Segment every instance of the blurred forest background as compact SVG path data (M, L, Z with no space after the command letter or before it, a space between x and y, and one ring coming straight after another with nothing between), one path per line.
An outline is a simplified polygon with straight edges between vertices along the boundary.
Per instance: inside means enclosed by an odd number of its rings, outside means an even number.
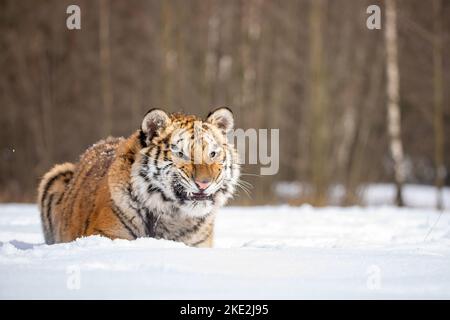
M324 205L330 202L330 192L336 185L342 189L339 205L359 204L358 188L372 182L396 183L399 187L397 202L402 205L400 188L403 183L435 184L439 187L450 183L447 172L450 167L450 114L449 106L450 62L450 1L446 0L367 0L282 0L172 0L164 1L0 0L0 201L34 201L38 180L55 162L74 161L90 145L107 135L126 136L139 127L142 116L152 106L204 116L213 107L228 106L234 110L237 128L280 128L280 172L273 176L243 176L254 185L251 198L241 195L234 202L242 204L272 203L279 201L275 187L280 181L300 182L308 187L291 202ZM76 3L81 9L81 30L67 30L67 6ZM366 25L368 5L378 5L381 9L381 30L369 30ZM259 166L244 167L246 173L259 173Z

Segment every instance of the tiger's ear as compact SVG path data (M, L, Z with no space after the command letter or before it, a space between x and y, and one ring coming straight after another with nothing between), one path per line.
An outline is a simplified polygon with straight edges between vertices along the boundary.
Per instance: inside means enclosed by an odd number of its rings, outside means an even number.
M141 131L145 138L146 145L150 144L149 143L159 130L168 126L171 122L170 118L163 110L159 109L151 109L145 115L141 125Z
M232 111L229 108L225 107L221 107L214 110L209 113L206 119L206 122L210 123L216 126L220 129L226 132L234 128L234 120Z

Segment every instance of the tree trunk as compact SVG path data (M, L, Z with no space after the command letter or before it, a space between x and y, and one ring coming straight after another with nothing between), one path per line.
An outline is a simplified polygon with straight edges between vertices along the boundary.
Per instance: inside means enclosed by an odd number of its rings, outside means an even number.
M435 146L435 168L436 172L435 177L435 183L437 190L437 207L439 210L443 209L443 198L442 191L446 174L444 163L444 133L443 110L443 65L442 42L442 0L433 0L434 23L433 42L433 72L434 104L434 124Z
M311 1L310 18L310 56L311 74L310 105L312 112L312 119L311 123L312 127L311 151L312 159L312 180L314 191L312 200L315 205L325 205L327 201L327 153L328 149L327 138L328 134L326 121L327 117L327 104L324 63L324 50L323 46L325 9L326 5L323 0Z
M385 31L386 53L387 90L387 113L388 131L390 150L394 163L394 171L396 187L396 203L399 207L404 205L402 193L402 189L405 179L403 146L401 136L401 117L399 103L399 72L397 46L397 19L396 4L395 0L386 0L385 13Z
M102 130L103 130L102 134L106 136L111 134L112 126L112 106L113 100L111 84L111 65L110 42L110 4L109 0L100 0L99 5L99 54L101 78L101 89L103 108L103 117L102 122L103 126Z

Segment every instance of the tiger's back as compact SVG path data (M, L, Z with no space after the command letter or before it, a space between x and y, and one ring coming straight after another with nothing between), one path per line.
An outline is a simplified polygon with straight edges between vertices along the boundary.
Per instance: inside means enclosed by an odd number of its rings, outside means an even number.
M115 156L116 150L123 138L108 138L97 143L86 150L76 165L69 163L57 165L42 179L39 189L38 203L40 204L42 221L44 229L46 243L68 242L81 236L87 236L95 233L90 223L96 220L102 208L108 207L109 197L109 191L107 179L107 175Z

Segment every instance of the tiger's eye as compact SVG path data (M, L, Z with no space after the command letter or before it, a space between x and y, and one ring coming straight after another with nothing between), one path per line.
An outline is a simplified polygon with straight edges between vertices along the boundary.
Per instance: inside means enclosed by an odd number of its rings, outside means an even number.
M184 153L182 151L178 151L180 152L177 152L177 156L181 158L185 157L184 156Z
M214 158L215 157L217 153L214 151L213 150L210 154L210 158Z

